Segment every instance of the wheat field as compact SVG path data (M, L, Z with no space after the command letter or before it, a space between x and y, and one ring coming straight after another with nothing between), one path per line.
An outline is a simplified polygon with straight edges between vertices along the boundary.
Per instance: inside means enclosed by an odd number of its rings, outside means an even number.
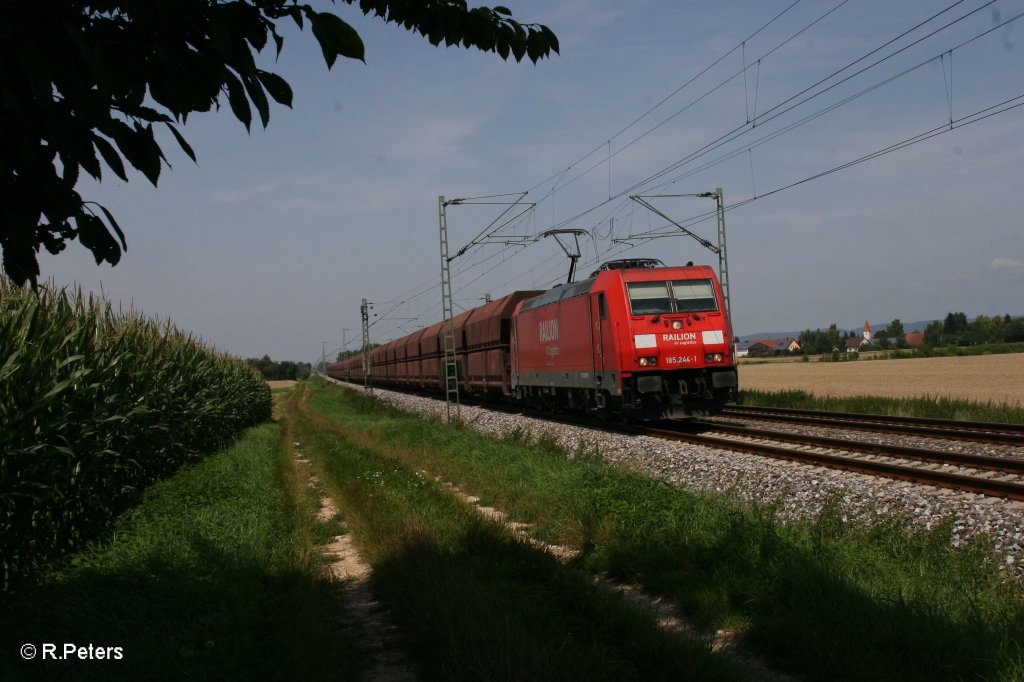
M822 396L875 396L895 398L912 397L941 397L1024 406L1024 354L1013 354L963 357L921 358L883 361L809 362L739 365L740 389L762 391L803 390Z

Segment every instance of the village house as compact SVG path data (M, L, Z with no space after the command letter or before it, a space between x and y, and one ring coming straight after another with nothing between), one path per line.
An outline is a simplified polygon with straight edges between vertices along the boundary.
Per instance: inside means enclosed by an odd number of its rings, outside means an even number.
M905 334L905 341L908 346L921 346L925 344L924 331L919 331L917 332L909 332Z
M765 339L753 340L738 343L736 352L737 358L748 356L765 356L772 355L778 351L783 351L796 352L800 350L799 339L787 338L780 339Z

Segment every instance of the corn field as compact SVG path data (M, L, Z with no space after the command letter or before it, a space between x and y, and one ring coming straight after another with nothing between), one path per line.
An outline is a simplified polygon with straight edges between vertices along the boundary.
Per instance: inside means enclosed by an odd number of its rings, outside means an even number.
M0 552L5 590L14 578L31 573L41 562L77 547L83 540L101 530L149 484L173 472L185 462L225 446L245 428L271 418L270 388L255 371L239 360L219 353L169 324L145 319L136 313L115 313L107 302L77 292L41 287L36 291L18 288L3 279L0 283Z

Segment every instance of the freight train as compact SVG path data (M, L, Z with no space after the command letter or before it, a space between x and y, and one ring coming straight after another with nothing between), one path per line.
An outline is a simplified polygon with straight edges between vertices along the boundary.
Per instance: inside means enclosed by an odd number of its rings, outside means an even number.
M668 267L653 259L632 259L607 262L583 281L558 286L546 291L518 291L452 318L459 392L483 399L495 399L555 410L579 410L603 416L650 420L687 418L717 413L739 393L732 330L719 281L710 267L704 265ZM438 323L370 350L370 373L374 386L421 392L445 392L444 323ZM327 375L345 381L364 383L364 357L357 355L327 366Z

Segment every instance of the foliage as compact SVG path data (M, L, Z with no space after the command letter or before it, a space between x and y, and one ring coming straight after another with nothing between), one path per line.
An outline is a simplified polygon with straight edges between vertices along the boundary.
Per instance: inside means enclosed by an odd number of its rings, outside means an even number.
M990 316L981 315L969 322L964 312L949 312L943 322L936 321L929 324L925 331L925 342L931 346L953 345L958 346L972 346L982 344L991 344L1024 342L1024 318L1013 318L1008 314L1001 316Z
M310 363L287 361L274 362L267 354L260 358L248 358L244 361L262 374L264 379L271 380L304 380L310 376L312 368Z
M268 125L271 100L291 107L293 91L282 77L257 67L255 57L271 40L278 55L284 46L278 23L291 19L301 30L308 23L330 69L338 57L363 60L364 45L354 29L334 13L318 11L295 0L102 0L95 2L49 0L7 0L0 5L0 77L3 105L0 109L0 237L5 272L17 284L36 283L39 271L36 255L42 247L56 255L74 238L91 251L97 263L117 264L126 245L125 235L107 208L83 199L75 189L81 170L99 181L103 165L126 182L130 165L156 185L166 159L153 126L165 127L192 160L197 156L175 126L193 113L219 109L224 99L237 120L250 127L254 108L263 126ZM518 23L504 7L468 9L465 0L359 0L359 9L424 36L433 44L462 45L534 62L558 50L557 37L545 26ZM339 0L350 6L357 0Z
M884 329L879 331L874 337L880 342L878 345L884 349L894 346L901 348L906 347L905 331L902 323L897 317Z
M799 339L802 352L806 354L822 354L831 353L837 350L843 350L845 345L836 324L831 324L827 331L817 330L806 330L801 333Z
M107 302L41 287L36 291L20 289L0 279L0 552L6 585L14 576L30 572L38 561L77 546L82 539L105 527L112 515L130 503L141 489L178 468L185 460L221 448L245 428L270 418L271 392L260 376L240 360L216 353L170 325L144 319L134 314L115 314Z
M360 355L373 349L378 347L381 344L375 343L369 343L364 347L354 350L344 350L339 352L336 357L336 361L340 361L355 356Z

